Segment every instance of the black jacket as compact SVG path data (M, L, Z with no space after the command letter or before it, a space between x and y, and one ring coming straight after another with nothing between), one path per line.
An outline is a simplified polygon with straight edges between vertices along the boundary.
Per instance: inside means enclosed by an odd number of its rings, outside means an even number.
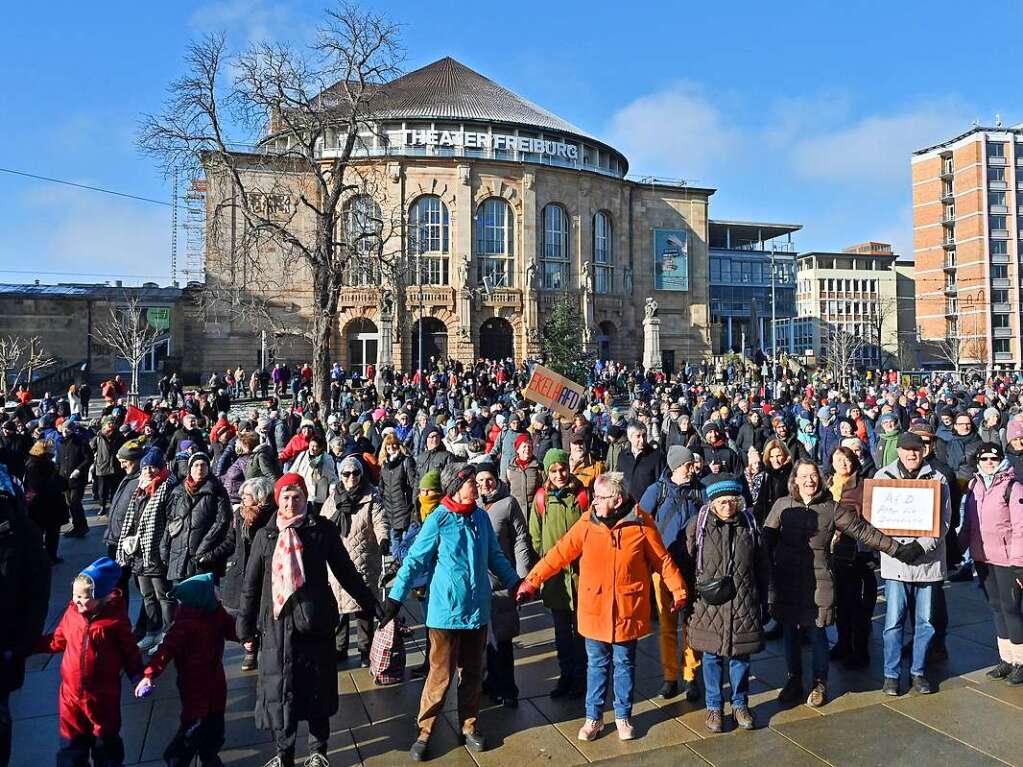
M56 464L60 475L66 479L69 485L76 487L84 487L88 479L88 470L93 458L93 453L87 441L80 435L76 434L70 438L62 438L58 440ZM76 469L80 473L73 480L71 477Z
M28 517L42 530L59 527L68 521L69 513L64 494L67 484L66 480L61 476L53 462L47 457L30 456L25 464L24 485L27 502Z
M225 487L215 478L209 475L195 495L189 495L184 481L171 492L167 515L167 523L161 543L161 559L167 566L167 578L172 581L180 581L202 572L222 573L233 542L229 534L232 517L230 502Z
M122 479L112 498L108 520L108 527L104 534L104 542L108 548L108 552L111 548L116 549L127 509L132 496L138 487L141 472L137 470L132 474L127 476Z
M29 435L16 432L8 437L0 433L0 462L6 465L11 475L19 479L23 479L25 471L25 463L33 441Z
M196 445L198 452L208 452L207 443L203 433L198 427L188 431L183 427L179 427L174 432L170 439L168 446L165 452L165 459L170 462L180 450L180 443L185 440L190 440Z
M93 438L91 445L94 455L94 467L96 476L109 476L123 473L116 455L126 439L116 429L111 435L100 433Z
M638 503L646 489L658 479L666 467L665 453L661 450L647 445L637 458L629 448L623 451L619 459L617 469L624 474L625 484L634 502Z
M240 606L243 581L254 538L262 528L274 518L276 510L271 497L269 504L261 509L258 517L251 526L246 525L239 510L234 510L231 529L228 534L233 542L233 549L226 563L224 576L221 582L221 598L224 605L231 610L237 610Z
M425 474L434 469L441 471L448 464L455 460L454 456L441 445L441 446L433 450L425 450L415 457L415 472L416 482L422 479Z
M384 461L380 468L380 483L379 488L383 501L390 530L406 530L409 525L416 492L415 469L411 458L403 455L394 461Z

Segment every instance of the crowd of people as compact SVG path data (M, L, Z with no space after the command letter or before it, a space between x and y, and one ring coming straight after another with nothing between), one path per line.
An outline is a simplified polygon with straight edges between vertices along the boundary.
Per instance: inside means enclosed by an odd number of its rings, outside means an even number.
M334 365L328 403L312 399L310 366L213 374L204 390L182 387L176 375L164 377L158 398L130 407L117 385L102 386L102 411L91 421L77 386L62 397L22 398L0 421L0 767L11 764L10 693L22 686L28 655L62 652L58 765L122 765L120 676L131 678L136 696L147 697L173 662L181 699L180 726L163 754L169 766L217 766L224 737L226 642L242 645L242 672L258 674L255 722L274 736L274 767L294 766L298 723L308 722L308 767L325 767L340 664L370 665L375 639L411 598L422 601L426 634L425 662L410 673L425 679L409 757L417 761L430 757L430 738L450 685L456 683L461 737L467 749L481 752L487 745L479 715L483 698L514 709L519 703L515 638L520 632L519 605L537 600L552 620L558 672L549 697L577 701L585 717L578 739L599 738L609 695L618 738L632 740L637 641L656 630L663 678L660 696L704 704L708 731L725 730L726 696L736 728L756 728L748 696L751 660L771 637L781 637L789 677L777 696L783 704L825 705L831 664L867 668L880 572L885 600L882 691L896 697L906 689L902 658L908 654L908 684L921 695L932 692L933 668L947 657L946 580L976 580L990 604L1000 661L987 676L1023 686L1023 376L1004 374L960 383L938 373L914 385L893 372L854 376L850 386L770 360L690 364L673 376L607 361L593 364L578 413L557 414L531 402L526 391L532 364L482 360L472 366L446 360L420 376L380 369L353 375ZM871 479L935 480L940 488L940 534L895 538L871 525L864 511L865 481ZM91 487L107 553L75 577L66 611L52 635L43 633L61 536L92 536L83 501Z

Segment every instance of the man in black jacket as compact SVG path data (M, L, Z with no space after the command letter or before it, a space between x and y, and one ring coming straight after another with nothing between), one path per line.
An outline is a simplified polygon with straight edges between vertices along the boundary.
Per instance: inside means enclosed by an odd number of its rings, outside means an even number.
M633 501L638 503L646 489L658 479L666 468L666 459L663 451L650 445L647 436L647 428L641 421L633 420L628 423L626 431L630 449L622 453L618 462L617 470L623 473L626 486Z
M121 446L116 455L116 459L123 474L121 481L113 492L110 506L107 529L104 534L104 543L110 559L116 559L116 551L123 524L130 500L138 488L140 476L140 462L144 452L137 444L130 442ZM132 575L130 563L122 565L122 575L118 585L122 592L127 608L130 594L129 585ZM139 624L144 625L146 610L140 610ZM140 637L146 633L142 630Z
M77 433L75 422L69 419L62 422L59 428L60 435L57 440L56 451L56 464L60 475L66 482L65 496L72 521L72 528L64 536L77 538L84 537L88 532L88 526L82 501L91 463L93 459L93 453L87 441Z

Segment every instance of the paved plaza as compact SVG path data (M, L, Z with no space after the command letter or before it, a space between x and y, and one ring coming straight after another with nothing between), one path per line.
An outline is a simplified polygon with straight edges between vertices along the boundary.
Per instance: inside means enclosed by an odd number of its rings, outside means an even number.
M703 728L704 708L679 700L663 701L656 695L662 682L655 636L640 641L634 721L638 739L620 743L612 724L595 743L579 743L574 736L582 721L582 701L551 701L547 695L557 674L551 623L538 604L522 611L523 634L517 640L517 679L523 697L517 710L489 706L482 712L480 725L491 745L486 753L472 754L457 744L453 689L444 721L431 741L432 764L492 767L565 767L587 763L683 767L690 765L927 765L1023 765L1023 689L984 679L984 671L997 662L989 611L975 583L947 585L952 626L948 638L949 660L932 669L938 692L928 697L910 693L893 700L880 694L880 625L876 619L871 668L859 673L832 666L829 690L832 700L821 709L779 707L776 696L786 674L779 641L754 659L751 701L760 729L712 736ZM392 687L374 687L367 670L356 667L339 670L340 710L333 720L330 759L333 766L407 764L422 681L410 681ZM15 721L13 765L39 767L53 762L58 737L56 712L60 662L58 656L33 656L25 687L11 699ZM124 735L128 765L162 765L161 753L178 725L179 706L172 666L148 700L134 700L125 681L123 695ZM227 741L221 757L228 766L261 767L273 754L269 733L255 729L252 719L257 674L240 672L241 648L230 645L225 661L228 675ZM93 527L87 539L62 541L61 552L66 561L56 569L47 630L52 630L66 606L73 577L82 566L101 554L103 521L90 517ZM421 662L422 631L418 626L410 650L409 665ZM304 754L304 729L298 754ZM132 594L133 612L140 601Z

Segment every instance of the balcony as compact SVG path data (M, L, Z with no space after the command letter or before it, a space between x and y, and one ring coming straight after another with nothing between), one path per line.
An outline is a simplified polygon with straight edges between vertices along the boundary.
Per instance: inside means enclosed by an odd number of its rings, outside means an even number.
M957 292L957 285L954 283L950 284L946 284L944 287L944 293L946 296L955 295Z
M1006 289L1010 287L1010 280L1007 278L992 278L991 283L992 288L997 289L1001 288Z
M940 174L942 178L951 178L954 174L954 166L953 162L950 158L943 161L941 170L941 174Z
M988 180L988 189L995 191L1004 191L1008 189L1008 185L1006 181L1002 180Z
M995 362L1013 362L1013 354L1010 352L995 352L994 356Z
M954 201L954 192L950 190L942 191L941 200L943 202L950 203Z
M1009 239L1009 231L1006 229L991 229L989 233L990 238L995 239Z
M989 213L994 214L1009 214L1008 206L1004 205L997 204L993 204L989 206Z
M944 264L943 268L946 270L955 269L957 264L956 253L954 252L950 252L945 254Z
M992 305L992 313L1008 313L1011 311L1009 303L996 303Z
M990 166L1007 166L1007 161L1005 156L987 156L987 164Z
M942 215L942 223L947 224L954 223L955 218L955 214L954 210L952 211L944 211Z
M1011 338L1013 334L1011 327L996 327L992 330L994 338Z
M947 250L954 249L956 246L956 241L954 237L947 238L942 242L943 247Z

